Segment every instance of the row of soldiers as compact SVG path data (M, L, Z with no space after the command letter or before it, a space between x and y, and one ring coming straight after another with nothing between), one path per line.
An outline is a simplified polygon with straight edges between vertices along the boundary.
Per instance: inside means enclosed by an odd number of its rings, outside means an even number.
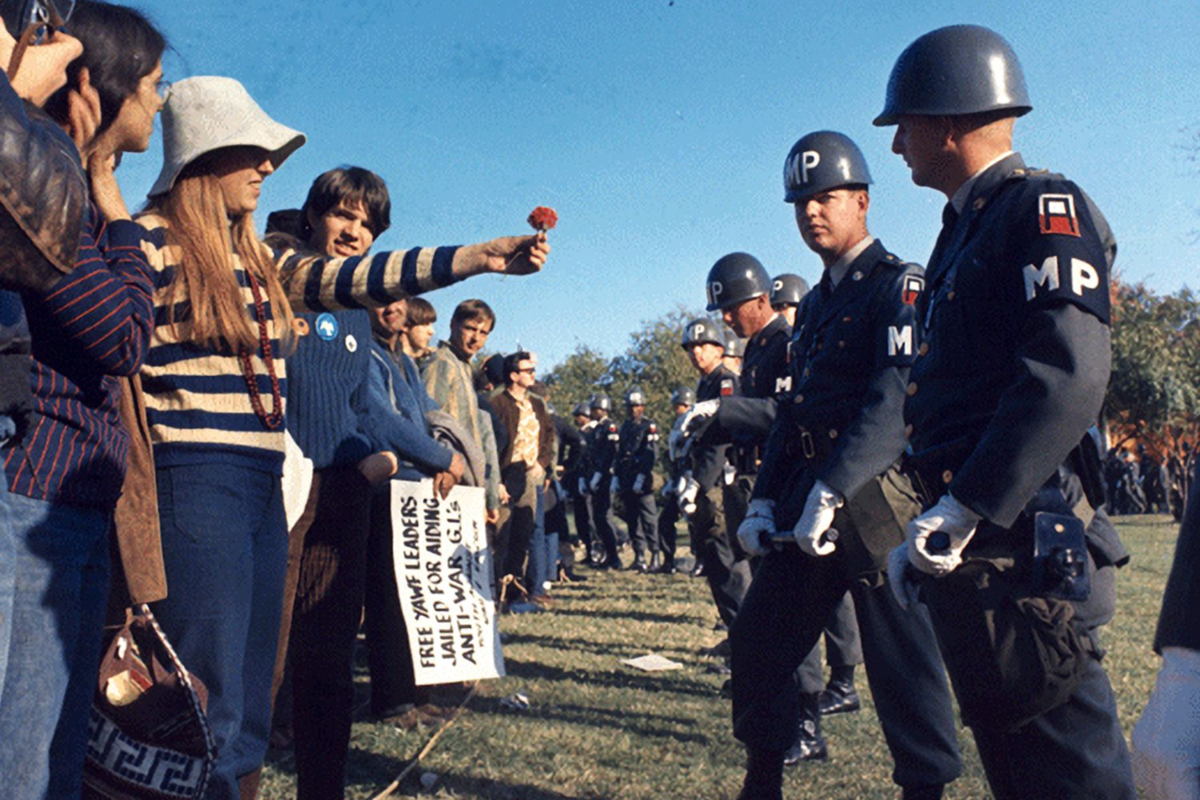
M741 376L724 369L720 341L706 319L689 323L682 342L701 377L694 407L681 414L670 438L672 456L687 461L676 503L689 513L693 545L730 633L733 730L749 754L740 800L780 800L784 765L828 757L820 729L819 637L849 592L858 624L868 681L904 798L938 798L963 769L947 673L965 724L971 728L991 790L998 797L1135 798L1130 761L1095 631L1115 614L1115 570L1129 559L1105 511L1102 458L1093 436L1110 370L1108 280L1116 245L1105 219L1083 190L1064 177L1028 168L1012 147L1014 120L1032 109L1018 57L1003 38L985 27L945 27L918 38L898 57L876 125L896 126L891 150L904 158L915 183L946 195L943 226L926 269L895 256L867 231L871 178L862 151L844 134L822 130L801 137L784 161L785 202L793 204L800 238L824 263L821 281L803 300L791 325L771 306L769 273L747 253L730 253L713 264L706 281L708 308L747 343ZM586 482L596 520L612 491L633 486L598 469ZM602 414L591 438L599 448L618 448L623 433Z
M1104 474L1107 487L1108 511L1118 515L1153 513L1171 513L1177 522L1182 520L1193 473L1195 459L1189 441L1181 444L1181 452L1172 454L1165 462L1161 462L1142 444L1137 444L1136 457L1128 451L1113 447L1107 455L1104 465Z

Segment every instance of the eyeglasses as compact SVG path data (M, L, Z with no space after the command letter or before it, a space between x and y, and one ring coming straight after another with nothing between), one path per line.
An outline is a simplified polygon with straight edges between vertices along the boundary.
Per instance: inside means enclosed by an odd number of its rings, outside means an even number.
M165 102L169 97L172 86L172 82L165 79L161 79L155 83L155 90L159 97Z
M521 373L527 373L531 374L535 373L536 369L537 368L533 367L528 368L521 368L514 371Z

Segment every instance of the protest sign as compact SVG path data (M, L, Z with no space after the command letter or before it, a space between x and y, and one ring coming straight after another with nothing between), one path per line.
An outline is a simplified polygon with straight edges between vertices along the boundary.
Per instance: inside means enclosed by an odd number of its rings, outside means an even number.
M501 677L504 671L492 589L492 559L486 540L484 489L456 486L444 501L436 492L430 479L418 482L396 481L391 482L394 564L417 685L459 682Z

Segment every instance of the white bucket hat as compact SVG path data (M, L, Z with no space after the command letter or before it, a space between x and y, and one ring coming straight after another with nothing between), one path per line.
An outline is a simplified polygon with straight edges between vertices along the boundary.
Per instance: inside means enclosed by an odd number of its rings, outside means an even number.
M272 164L277 168L307 140L304 134L280 124L269 117L251 97L239 81L226 77L198 76L185 79L173 84L162 114L164 150L164 163L161 173L149 193L151 197L170 191L182 171L191 163L206 153L231 146L256 146L269 151Z

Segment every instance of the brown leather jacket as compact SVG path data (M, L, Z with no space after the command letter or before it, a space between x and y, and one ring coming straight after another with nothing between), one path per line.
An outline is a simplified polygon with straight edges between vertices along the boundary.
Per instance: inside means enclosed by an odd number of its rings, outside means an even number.
M85 206L88 201L87 183L75 146L55 122L38 108L21 100L12 89L6 77L0 74L0 288L22 291L44 292L75 267Z
M547 473L551 473L555 452L555 432L553 422L542 399L532 394L528 394L539 423L539 441L537 462ZM520 413L515 400L507 391L502 391L492 397L492 403L509 434L509 441L505 449L500 455L500 464L503 471L512 461L512 449L520 419Z

